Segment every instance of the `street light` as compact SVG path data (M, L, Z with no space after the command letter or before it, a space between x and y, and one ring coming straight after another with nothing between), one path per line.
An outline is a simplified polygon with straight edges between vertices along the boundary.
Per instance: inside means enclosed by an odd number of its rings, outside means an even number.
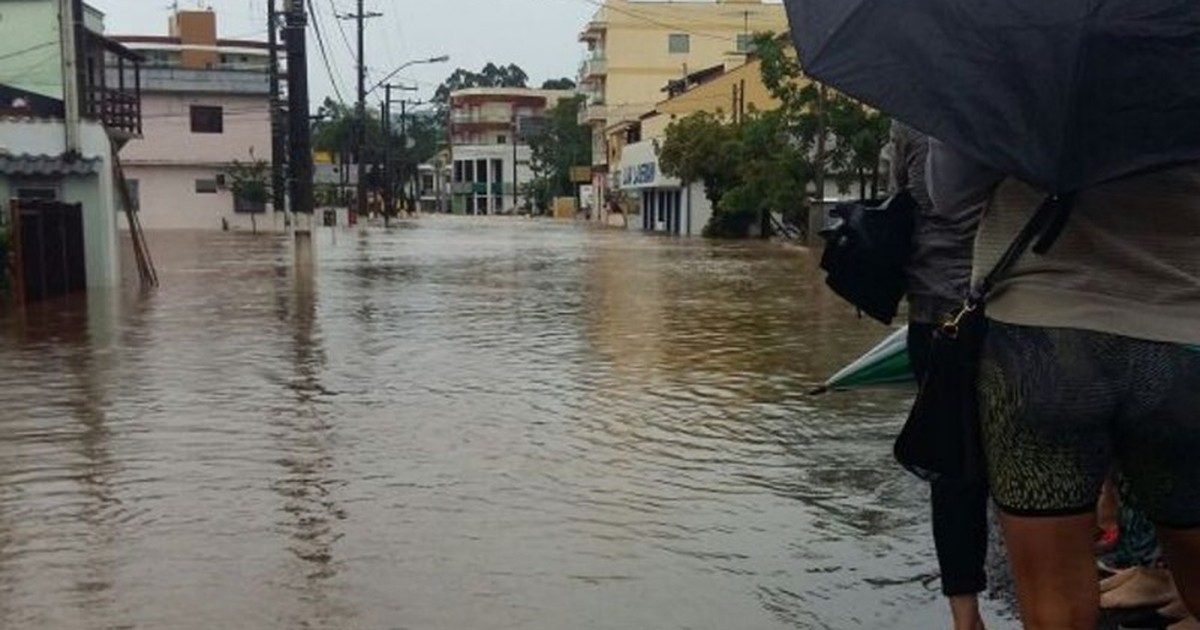
M447 55L443 55L426 59L414 60L404 63L391 72L368 91L367 94L373 93L377 89L381 87L402 71L410 66L422 64L434 64L448 62L451 58Z

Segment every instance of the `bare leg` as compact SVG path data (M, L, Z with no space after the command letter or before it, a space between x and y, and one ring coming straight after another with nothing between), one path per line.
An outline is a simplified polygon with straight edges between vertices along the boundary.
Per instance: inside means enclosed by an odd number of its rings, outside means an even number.
M1005 514L1001 518L1015 579L1024 626L1028 630L1093 630L1097 627L1099 591L1094 557L1092 553L1093 533L1096 523L1094 514L1063 517L1019 517Z
M986 630L979 608L978 597L974 595L963 595L949 598L954 630Z
M1167 561L1184 602L1194 615L1200 616L1200 529L1184 530L1174 530L1166 528L1159 528L1159 537L1166 551Z

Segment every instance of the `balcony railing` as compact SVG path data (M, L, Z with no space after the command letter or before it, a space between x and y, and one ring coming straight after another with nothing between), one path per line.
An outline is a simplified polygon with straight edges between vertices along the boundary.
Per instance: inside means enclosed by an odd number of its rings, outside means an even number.
M603 54L597 54L584 61L582 65L580 74L584 80L588 80L602 77L607 75L607 61Z
M84 44L80 54L79 75L81 116L100 122L111 131L140 137L142 131L141 86L141 56L118 43L84 28L81 38Z
M594 122L602 122L607 120L607 108L603 103L603 98L599 104L589 104L579 110L578 122L582 125L588 125Z
M505 113L497 113L473 111L453 111L451 114L451 123L456 124L510 124L512 120L511 114Z
M137 94L116 89L96 86L89 86L84 93L82 115L100 122L110 129L124 132L133 135L140 135L142 131L141 99Z

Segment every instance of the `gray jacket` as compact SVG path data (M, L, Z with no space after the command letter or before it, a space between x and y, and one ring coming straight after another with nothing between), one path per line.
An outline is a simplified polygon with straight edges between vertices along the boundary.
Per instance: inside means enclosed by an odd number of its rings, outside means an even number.
M974 239L986 198L979 200L955 200L947 204L935 204L930 195L927 175L930 170L941 167L932 160L930 145L938 142L900 123L893 123L892 134L894 152L893 175L896 190L907 189L917 202L918 208L912 254L907 269L910 322L934 324L959 307L970 288Z

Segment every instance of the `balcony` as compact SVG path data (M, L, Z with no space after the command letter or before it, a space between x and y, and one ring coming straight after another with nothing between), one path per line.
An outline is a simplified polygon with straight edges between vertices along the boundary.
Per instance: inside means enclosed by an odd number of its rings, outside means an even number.
M602 20L592 20L584 27L579 36L579 41L585 42L592 41L600 41L603 39L608 27L607 22Z
M503 112L487 112L467 110L455 110L451 112L450 120L453 125L477 125L500 126L509 126L513 123L511 113Z
M608 109L604 103L603 98L598 98L594 101L590 99L588 103L580 109L578 121L580 125L589 125L593 123L602 123L607 121L608 115Z
M84 47L80 52L81 62L79 67L80 87L80 116L100 122L112 133L133 137L140 136L142 132L141 91L141 65L142 57L118 43L91 31L84 29L83 37Z
M269 96L269 77L265 69L259 70L239 70L221 69L199 70L164 67L142 68L142 92L164 92L194 94L210 94L260 96Z
M592 56L583 63L580 70L580 76L585 82L605 77L607 74L607 64L605 56L602 54Z

